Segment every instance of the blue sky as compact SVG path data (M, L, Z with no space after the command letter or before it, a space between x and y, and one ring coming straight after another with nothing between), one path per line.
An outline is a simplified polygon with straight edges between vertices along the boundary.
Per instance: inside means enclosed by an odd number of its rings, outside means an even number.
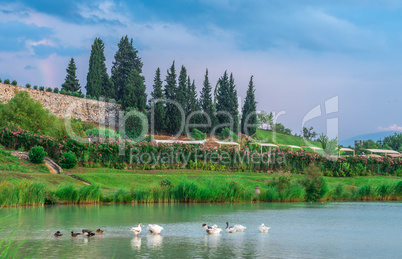
M313 126L318 132L327 132L327 119L339 118L339 140L360 134L389 130L402 131L402 119L399 114L402 94L402 1L343 1L312 0L308 1L243 1L239 0L169 1L37 1L0 1L0 78L16 79L21 86L28 83L53 87L60 87L64 80L66 67L70 58L75 57L81 86L85 85L90 50L94 37L102 37L106 46L105 52L109 73L120 37L126 35L132 38L144 63L144 74L149 94L151 90L153 77L157 66L165 73L174 59L178 67L185 64L191 77L196 80L197 89L201 89L205 69L208 68L211 82L215 83L226 69L234 74L239 95L244 98L249 78L253 75L257 90L258 109L277 113L286 111L277 119L295 132L300 133L303 118L313 108L320 104L322 115L307 122L306 126ZM326 115L324 101L338 95L338 112Z

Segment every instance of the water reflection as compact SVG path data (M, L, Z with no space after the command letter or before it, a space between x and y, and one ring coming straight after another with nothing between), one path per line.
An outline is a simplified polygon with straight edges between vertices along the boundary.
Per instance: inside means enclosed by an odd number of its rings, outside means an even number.
M140 251L141 247L141 238L139 237L135 237L131 239L131 246L133 250L135 250Z
M204 242L205 246L209 247L210 248L215 248L219 247L220 242L222 237L222 234L210 235L206 234L204 237Z
M149 248L160 248L162 246L163 236L159 235L157 235L147 234L147 244Z

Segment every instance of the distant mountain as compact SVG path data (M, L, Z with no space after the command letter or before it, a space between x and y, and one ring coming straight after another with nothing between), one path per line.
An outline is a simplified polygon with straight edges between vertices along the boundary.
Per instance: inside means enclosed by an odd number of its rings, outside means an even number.
M394 131L385 131L383 132L379 132L366 134L360 135L350 138L339 141L339 145L345 146L346 147L350 145L350 146L354 147L354 141L357 140L367 140L371 139L374 141L376 141L384 138L385 137L392 135L395 133ZM397 133L401 133L399 132L397 132Z

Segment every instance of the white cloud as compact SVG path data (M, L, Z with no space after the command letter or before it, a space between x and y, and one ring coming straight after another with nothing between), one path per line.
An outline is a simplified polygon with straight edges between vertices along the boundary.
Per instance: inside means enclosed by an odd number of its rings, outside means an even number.
M393 124L388 127L381 127L381 126L377 128L381 131L397 131L402 132L402 126L398 126L397 124Z

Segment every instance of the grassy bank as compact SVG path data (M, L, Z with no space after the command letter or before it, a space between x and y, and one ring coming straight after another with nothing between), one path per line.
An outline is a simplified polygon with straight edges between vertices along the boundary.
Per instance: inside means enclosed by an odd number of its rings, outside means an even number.
M43 205L43 204L72 203L129 202L235 202L268 201L277 202L318 200L323 201L348 200L402 200L402 177L379 176L342 178L338 177L312 177L300 174L263 173L259 172L222 172L198 170L154 170L142 171L99 168L78 168L66 170L65 174L73 174L93 184L87 185L66 175L55 175L50 173L45 165L35 165L11 156L9 152L0 149L0 206ZM260 194L255 194L255 186L260 187Z

